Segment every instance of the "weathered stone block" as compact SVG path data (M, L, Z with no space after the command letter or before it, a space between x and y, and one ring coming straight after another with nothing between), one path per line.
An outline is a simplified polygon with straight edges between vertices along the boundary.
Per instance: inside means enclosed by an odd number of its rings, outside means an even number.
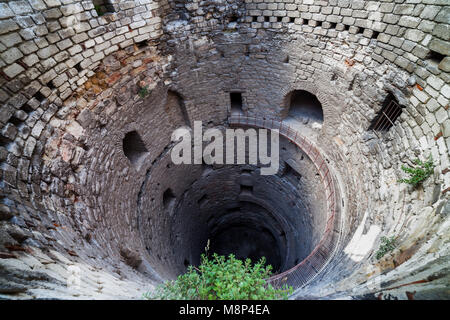
M41 59L45 59L50 57L54 55L59 51L57 47L54 45L50 45L50 46L43 48L38 51L37 50L37 54Z
M440 63L438 66L442 71L447 72L449 73L450 71L450 57L445 57Z
M444 40L449 41L450 39L450 25L448 24L438 24L434 26L432 33L435 36Z
M418 43L418 42L422 41L425 36L425 33L419 30L415 29L408 29L405 34L405 38L414 42Z
M15 77L25 70L23 67L16 63L15 63L11 65L5 68L4 68L3 72L11 79Z
M438 39L434 39L430 41L429 47L430 49L439 53L446 56L450 56L450 42L445 41Z
M15 32L13 33L7 34L0 36L0 42L7 47L11 47L15 45L20 43L22 40L19 34L20 33Z
M9 7L8 4L3 2L4 3L0 3L0 19L8 18L13 17L14 17L15 14L14 13Z
M399 20L399 25L402 26L409 28L415 28L420 24L421 20L420 18L408 16L402 16Z
M427 5L423 10L420 16L422 19L433 20L436 16L440 10L442 8L439 6L433 6Z
M21 15L25 14L30 13L33 11L27 1L10 1L9 3L9 7L12 9L15 14Z
M23 55L17 48L13 47L2 53L1 54L1 58L8 64L10 64L19 59L23 57Z

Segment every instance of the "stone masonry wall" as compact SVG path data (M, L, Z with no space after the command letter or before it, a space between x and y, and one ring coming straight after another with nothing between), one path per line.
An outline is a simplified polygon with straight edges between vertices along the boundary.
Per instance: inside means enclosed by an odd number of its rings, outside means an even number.
M155 256L149 256L138 230L138 197L148 169L160 164L171 147L170 134L175 128L186 124L179 108L170 107L167 90L176 91L182 99L190 121L203 120L210 126L223 125L230 111L229 92L242 91L244 112L260 117L283 119L287 113L286 96L293 90L306 90L316 95L323 106L324 122L321 128L299 123L299 129L319 146L335 171L343 200L342 229L337 251L325 270L307 287L296 293L296 297L411 298L448 298L449 211L450 83L450 5L444 0L350 1L346 0L224 1L112 1L115 12L98 15L92 1L52 0L0 1L0 177L0 296L10 298L55 297L135 298L167 275L155 263ZM421 188L415 190L397 181L403 177L400 167L418 157L424 159L430 154L434 157L435 173ZM390 91L404 108L401 116L386 135L367 130ZM124 137L131 131L137 131L146 148L136 165L125 156L122 145ZM382 235L397 237L397 248L378 262L374 257ZM80 271L84 275L80 287L67 286L66 280ZM175 174L163 184L172 185L187 181Z

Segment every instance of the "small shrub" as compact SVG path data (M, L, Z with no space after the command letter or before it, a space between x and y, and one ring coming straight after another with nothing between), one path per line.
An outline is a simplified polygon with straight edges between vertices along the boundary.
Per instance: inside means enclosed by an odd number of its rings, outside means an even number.
M138 93L141 98L145 98L149 93L148 86L149 85L144 86L140 88Z
M381 239L381 243L379 248L377 252L376 253L376 258L377 260L381 259L384 255L391 251L395 249L395 238L393 237L388 238L383 236Z
M415 166L413 167L409 167L402 165L402 170L411 177L407 179L402 179L398 181L400 182L410 184L416 187L434 173L434 166L432 157L431 155L425 163L419 159L414 160Z
M98 16L103 16L104 14L104 12L102 10L100 5L94 5L94 9L96 10Z
M271 285L267 283L265 279L271 275L271 265L265 266L265 257L253 266L250 259L246 259L244 262L235 258L234 255L229 255L228 258L214 254L212 259L208 259L207 255L202 254L201 259L201 265L197 268L190 265L186 274L181 275L174 281L169 281L157 287L153 293L147 293L143 295L143 299L174 300L235 300L239 299L248 300L264 300L287 299L289 294L293 291L291 287L286 287L282 289L276 289Z

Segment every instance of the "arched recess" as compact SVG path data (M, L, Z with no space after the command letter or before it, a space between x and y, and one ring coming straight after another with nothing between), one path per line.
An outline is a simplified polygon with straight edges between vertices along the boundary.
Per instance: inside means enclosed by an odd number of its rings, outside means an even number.
M141 164L142 160L148 152L144 142L138 132L133 130L125 134L125 135L122 141L123 154L127 157L131 164L138 168Z
M230 106L231 114L234 115L243 114L243 103L242 92L230 92Z
M168 90L167 94L167 98L165 108L166 112L176 119L177 123L181 123L187 126L191 126L189 116L185 105L184 100L181 95L177 92L172 90Z
M298 119L310 119L319 123L323 123L324 118L323 109L322 105L318 99L315 95L305 90L293 90L287 94L285 100L285 104L288 109L287 117Z
M306 91L315 96L320 103L322 107L323 117L323 121L317 123L320 123L323 131L327 127L327 131L332 127L339 117L336 117L336 114L340 114L339 106L342 105L336 101L330 100L330 95L334 92L332 88L328 88L331 86L321 86L317 85L312 81L297 81L285 87L280 91L281 102L280 107L280 111L279 116L281 120L288 118L290 109L290 93L301 90Z

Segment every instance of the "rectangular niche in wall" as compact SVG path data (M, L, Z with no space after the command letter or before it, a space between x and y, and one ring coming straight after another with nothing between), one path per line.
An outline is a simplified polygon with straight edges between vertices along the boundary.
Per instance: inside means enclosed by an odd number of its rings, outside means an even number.
M369 130L385 132L394 126L395 122L400 116L402 112L402 107L400 106L392 93L389 93L384 102L383 101L383 106L376 116L372 121Z
M231 113L232 114L242 114L243 112L243 106L242 93L240 92L230 92Z
M171 213L172 213L173 210L176 202L176 197L171 189L169 188L170 189L166 189L166 190L163 194L163 203L164 209Z
M103 16L103 15L108 13L112 13L116 12L111 0L93 0L94 7L98 15L99 16Z
M253 186L247 185L245 185L241 184L240 187L240 195L252 195L253 191Z

